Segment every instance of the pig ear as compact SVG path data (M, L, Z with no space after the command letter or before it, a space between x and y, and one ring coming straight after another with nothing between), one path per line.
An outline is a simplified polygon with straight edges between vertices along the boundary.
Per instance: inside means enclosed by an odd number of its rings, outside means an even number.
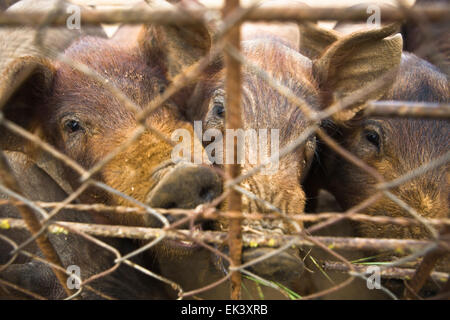
M45 102L44 98L51 89L55 72L54 68L47 59L28 56L16 59L11 63L9 68L6 73L9 77L5 82L0 85L0 91L4 93L8 96L2 110L4 117L32 133L36 135L40 135L40 124L42 124L44 111L42 108ZM0 150L19 152L25 154L30 158L56 182L57 182L62 189L69 193L73 190L63 177L63 164L45 152L42 152L27 140L13 133L3 126L0 126ZM15 81L27 75L27 79L23 82L19 88L11 88ZM14 93L10 95L12 89L15 89ZM5 94L0 97L4 98Z
M402 50L402 39L400 34L390 36L397 31L397 26L393 24L380 29L358 32L342 38L331 45L313 64L313 74L319 84L324 108L351 94L361 97L349 102L347 109L335 114L334 119L340 121L350 120L358 111L362 109L368 100L377 99L387 92L394 82L396 71L400 65ZM362 94L366 86L370 94ZM369 88L372 84L373 88Z
M40 123L41 125L45 112L43 109L45 98L52 87L55 70L49 60L35 56L23 56L10 61L1 72L0 77L3 81L0 84L0 110L5 118L15 123L30 132L36 135L40 135L41 131ZM63 170L60 162L43 152L28 141L20 136L15 134L0 124L0 149L8 151L17 151L26 154L37 163L42 163L43 169L65 190L69 193L70 189L62 175ZM17 89L20 80L26 78Z
M39 126L38 114L42 112L42 104L43 98L50 89L52 84L54 73L54 69L48 60L34 56L26 56L15 59L9 63L6 69L0 76L4 80L0 85L0 99L3 105L2 111L3 115L6 119L10 120L29 131L35 131ZM4 127L0 127L0 148L4 150L17 151L26 152L26 142L21 138L13 134ZM24 79L18 88L15 86Z
M303 55L313 60L318 58L325 50L328 47L339 39L340 37L338 33L332 30L325 29L320 27L316 24L308 22L299 25L300 35L300 39L299 52Z
M52 87L55 71L53 64L50 59L66 48L76 39L82 35L91 34L98 36L105 36L100 27L86 28L71 30L67 28L46 28L39 37L40 46L35 42L37 33L36 29L25 27L19 28L0 28L0 115L37 135L39 133L40 125L44 112L43 107L45 98ZM10 151L18 151L26 153L38 163L42 163L49 175L57 178L61 176L60 163L52 158L46 159L44 153L40 152L24 139L14 134L3 126L0 125L0 149ZM13 13L22 10L51 10L58 4L62 5L63 13L65 4L57 0L22 0L6 10Z
M86 34L94 34L98 36L105 36L100 27L96 26L92 28L75 29L52 27L47 28L38 36L38 31L30 27L8 28L0 28L0 110L4 116L20 125L26 129L31 130L38 121L36 115L42 113L40 102L50 88L53 80L54 70L49 57L54 57L66 48L77 38ZM6 12L20 12L24 10L54 10L59 7L65 15L68 4L58 0L22 0L10 7ZM22 141L0 126L0 148L7 150L18 150L25 145Z
M158 25L147 25L141 31L139 38L139 45L143 51L151 65L160 67L169 81L173 80L182 70L194 64L209 52L211 45L211 37L207 28L202 25L190 25L182 26L168 25L164 26ZM167 2L164 6L171 6ZM158 1L157 6L161 6Z
M5 118L15 123L36 135L40 135L40 125L45 112L42 108L45 102L45 97L52 87L55 70L49 60L35 56L23 56L15 59L9 63L7 67L0 76L4 81L0 83L0 103L4 106L0 110ZM62 189L69 193L72 189L63 177L63 164L51 156L37 148L28 141L20 136L14 134L3 126L0 126L0 150L15 151L26 154L36 162L53 180L57 182ZM22 77L27 77L25 81L17 88L14 87Z

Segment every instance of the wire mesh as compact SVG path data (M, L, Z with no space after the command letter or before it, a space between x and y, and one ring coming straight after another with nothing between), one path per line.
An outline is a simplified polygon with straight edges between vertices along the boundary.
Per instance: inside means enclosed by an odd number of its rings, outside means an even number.
M266 286L289 298L313 299L340 292L354 283L356 278L368 279L367 271L371 264L380 268L382 279L401 279L401 291L392 289L388 280L381 285L382 291L390 298L422 298L420 291L427 281L433 282L435 290L431 297L448 296L448 272L433 269L441 258L444 264L449 251L448 230L450 223L448 212L438 219L425 216L420 209L404 201L393 190L440 167L445 167L449 161L449 152L445 151L437 158L393 179L388 179L356 155L347 150L319 124L385 85L386 77L373 82L322 111L315 110L301 97L243 54L240 49L239 27L246 21L287 21L301 23L320 20L365 21L368 13L359 9L293 7L259 8L257 4L241 8L238 1L228 1L222 19L218 10L205 8L135 9L92 10L81 9L81 25L123 22L129 24L152 23L158 25L204 26L217 25L212 46L207 55L175 76L164 91L144 106L140 106L108 78L84 64L54 48L45 46L45 36L50 26L65 27L67 16L61 12L62 1L44 15L34 12L0 12L1 28L26 26L35 28L34 45L42 56L66 65L97 83L126 109L134 114L135 127L112 152L103 155L94 165L87 168L73 159L64 149L9 120L7 114L0 114L0 126L63 163L70 169L79 183L63 201L34 201L25 197L3 151L0 172L0 191L8 197L0 201L0 208L11 205L18 209L22 218L2 216L0 222L2 247L8 246L8 262L0 267L0 293L6 297L14 297L17 292L36 299L57 298L73 299L92 297L83 293L89 292L100 298L115 299L108 286L95 285L99 279L106 279L120 268L132 268L136 273L120 273L122 283L133 282L130 277L147 277L165 286L147 289L153 292L144 298L166 296L162 293L154 294L154 290L171 291L167 296L180 298L200 297L202 293L213 291L223 284L232 283L231 299L240 299L243 279L256 286ZM292 154L315 136L331 150L376 180L377 191L360 203L342 212L305 213L301 210L289 213L273 204L271 199L259 196L255 189L245 185L246 179L256 175L273 161L273 157L243 173L239 164L228 165L226 171L218 167L213 169L224 179L224 191L218 196L192 209L178 208L157 208L107 184L100 173L103 169L138 142L146 134L150 133L160 141L173 147L174 143L168 135L160 130L152 117L180 92L200 78L224 52L226 57L227 83L227 128L242 128L240 90L242 86L240 69L244 68L271 87L277 94L302 110L308 125L297 138L284 145L276 156L282 158ZM196 287L190 281L187 289L166 275L164 262L155 267L159 251L154 251L151 264L139 258L165 241L194 242L204 254L214 256L209 265L203 265L205 270L216 264L222 271ZM302 282L314 272L331 281L323 288L296 293L281 284L254 273L251 268L292 248L301 248L303 262L311 262L316 271L306 270L298 280ZM48 235L63 236L76 235L97 248L114 256L112 261L101 263L102 271L93 268L86 279L69 272L60 257L64 254ZM418 239L393 239L327 235L315 235L318 231L338 225L344 221L369 222L381 227L390 226L424 228L429 236ZM449 119L450 106L446 103L371 101L365 109L365 116L409 118ZM38 293L40 288L22 287L20 279L11 277L7 271L26 264L17 262L20 256L41 262L37 268L50 267L57 280L50 274L48 283L58 283L61 288L45 297ZM448 16L449 5L408 8L399 2L400 9L385 9L382 14L385 21L398 21L413 17L428 33L431 26ZM62 210L109 216L133 216L146 221L157 221L151 225L113 225L99 221L95 223L80 223L75 216L71 221L59 220ZM382 199L388 199L409 214L402 217L365 215L364 210ZM355 252L395 252L402 257L386 262L351 260L346 257L345 250ZM106 203L87 203L79 198L93 188L121 201ZM14 86L2 91L2 107L8 106L8 100L33 73L30 69L26 74L14 79ZM253 222L278 221L287 224L289 232L255 227ZM139 240L133 249L123 252L110 243L110 239L130 239ZM229 225L221 230L201 230L194 226L203 221L219 221ZM242 252L256 247L270 249L266 253L242 263ZM268 210L243 210L240 198L257 203ZM26 229L33 235L18 244L9 235ZM313 247L327 253L327 258L320 262L310 254ZM80 255L75 242L68 242L62 249ZM74 279L81 284L78 289L70 289L68 280ZM327 272L338 272L341 280L330 279ZM191 257L177 257L185 264L193 263ZM35 242L43 256L30 249ZM443 187L448 201L448 170L447 185ZM129 292L129 298L142 297ZM18 275L30 277L21 270ZM184 278L198 277L190 274ZM112 282L120 288L122 284Z

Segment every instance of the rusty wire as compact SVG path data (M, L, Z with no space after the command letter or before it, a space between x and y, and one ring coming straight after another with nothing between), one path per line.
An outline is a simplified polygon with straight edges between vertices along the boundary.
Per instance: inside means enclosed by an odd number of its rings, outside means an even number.
M238 300L241 298L241 273L237 270L231 269L240 265L242 257L242 251L241 206L242 204L241 193L234 189L230 191L227 200L227 210L235 215L235 217L230 218L228 240L231 262L229 270L231 271L231 299ZM241 77L242 79L240 62L236 60L229 54L225 54L226 82L227 101L226 124L226 129L237 129L242 128L241 111ZM237 161L238 153L237 144L233 149L234 159L233 164L226 165L226 172L230 179L240 176L241 168ZM233 27L225 38L228 43L239 48L241 40L240 31L240 27L237 25ZM240 7L240 0L226 0L224 5L223 12L224 17ZM226 150L227 154L231 150Z
M135 24L147 23L162 24L173 24L184 25L201 24L207 21L207 14L215 18L220 16L220 8L172 10L168 9L160 10L148 9L124 8L120 9L99 9L95 10L81 9L81 24L86 25L95 25L99 23L112 24L118 23ZM261 21L285 21L300 22L324 20L335 20L361 22L367 20L367 13L365 9L357 8L327 7L320 7L288 8L282 6L266 8L253 8L245 19L250 22ZM450 11L449 6L432 4L423 7L409 8L405 11L393 8L383 8L383 22L404 21L411 14L418 14L432 22L446 21ZM7 26L21 26L25 25L32 26L40 25L43 21L42 12L21 12L17 13L5 12L0 12L0 24ZM66 24L66 17L62 15L49 22L48 26L61 26Z
M291 215L290 218L297 221L310 222L317 222L331 218L340 218L358 221L376 222L382 224L397 224L403 226L419 224L415 219L402 217L376 216L354 213L353 212L349 215L338 212L322 212L320 213L307 215L299 213ZM107 212L121 214L125 214L129 213L146 215L147 211L145 209L137 207L113 206L109 206L97 203L98 204L65 204L63 208L80 211L101 212ZM232 215L227 212L222 212L213 207L208 211L194 212L190 209L175 209L153 208L158 212L162 214L181 215L197 219L201 218L210 219L217 219L220 217L228 218ZM252 212L254 213L243 213L244 219L276 219L280 216L276 214ZM49 202L35 201L34 204L38 207L43 209L56 207L63 204L60 202ZM433 225L450 225L450 219L443 218L439 219L429 219L428 222ZM4 199L0 201L0 206L9 204L17 206L25 203L19 200ZM0 219L4 223L6 223L7 218ZM181 223L185 223L184 219Z
M414 251L430 244L428 240L396 239L389 239L338 237L325 237L321 236L309 237L302 239L294 235L267 234L245 233L242 239L243 245L247 247L258 246L264 246L276 248L282 247L287 245L314 246L310 239L318 240L325 245L338 249L344 249L351 250L355 249L364 250L377 250L377 251L401 249L407 251ZM126 238L146 240L151 240L159 237L161 233L161 229L157 228L131 227L82 223L68 222L61 221L50 224L49 229L49 233L62 233L61 229L69 228L91 235L103 237ZM222 244L227 237L227 233L218 231L194 231L191 236L199 241L214 244ZM165 237L168 239L179 240L184 240L187 236L191 234L191 230L168 230ZM3 223L7 224L8 229L27 229L23 220L19 219L7 218L9 219L3 219Z
M332 250L337 249L403 250L413 252L409 259L425 255L423 266L415 270L381 266L386 277L404 278L413 275L413 279L421 279L408 286L410 290L407 296L416 295L429 275L442 279L449 274L431 272L437 259L434 241L387 239L339 238L312 236L308 234L344 219L382 223L395 223L401 225L422 224L438 239L436 226L449 225L448 219L432 220L422 218L413 208L391 193L390 189L449 161L448 154L422 166L393 181L385 181L378 172L344 149L318 127L315 123L346 107L352 99L358 99L374 90L379 83L375 83L338 104L319 114L309 111L306 103L244 57L239 51L239 25L243 20L250 21L272 20L281 21L341 20L360 21L368 19L365 11L334 8L304 8L300 9L272 8L268 9L251 7L243 11L239 6L239 1L230 1L225 13L223 24L210 55L177 77L167 90L140 113L138 107L116 87L87 67L58 54L57 59L102 83L109 92L127 107L136 113L139 125L131 138L88 171L58 150L0 115L0 124L35 144L80 174L81 186L64 201L59 203L32 202L22 198L0 201L0 205L12 202L22 209L24 203L37 211L45 213L44 208L54 209L32 229L34 235L27 243L39 238L44 231L54 232L56 227L68 229L114 253L117 259L111 268L84 281L81 287L95 290L86 283L109 274L123 262L140 271L172 286L181 298L209 290L230 279L233 285L231 298L240 298L240 273L252 274L244 268L278 253L294 244L300 246L318 246L343 262L323 262L327 268L342 271L350 275L349 279L321 292L315 293L304 298L316 298L347 286L355 276L363 276L365 268L357 267ZM92 178L105 164L130 145L147 129L163 141L172 143L170 139L146 124L145 119L180 89L195 79L214 57L221 53L225 47L230 80L234 79L227 88L229 98L227 114L235 114L227 123L230 128L240 128L239 65L244 65L251 69L283 95L304 111L311 124L295 143L280 151L280 157L288 154L314 133L320 136L329 146L346 159L371 174L378 182L380 191L356 207L343 213L325 214L310 217L301 214L289 216L247 190L240 188L238 184L263 168L267 163L241 176L237 164L224 174L227 180L229 205L226 212L219 212L210 204L193 210L152 208ZM228 236L230 243L230 272L220 279L202 288L186 292L177 284L127 259L153 246L162 239L192 239L212 251L216 249L207 244L223 244ZM82 11L82 24L123 22L128 23L150 22L164 24L197 24L206 22L205 16L210 10L189 11L189 15L179 10L159 11L125 9L106 11ZM164 225L163 229L100 225L51 221L63 208L128 213L150 214L158 218ZM281 216L297 226L300 221L324 221L306 230L297 229L297 234L277 236L248 233L240 234L242 219L276 218ZM411 105L403 103L401 107L391 102L373 102L368 106L367 114L381 116L449 118L448 105L435 106ZM164 217L165 213L186 215L186 219L195 219L201 216L210 218L227 217L231 222L228 234L223 232L174 230L175 224L171 225ZM86 188L93 185L131 201L138 207L108 207L101 204L71 204ZM16 26L25 25L53 26L66 23L63 15L42 18L41 13L0 13L0 25ZM365 208L378 199L383 193L411 213L412 218L374 217L362 214ZM448 16L449 6L433 6L425 8L394 10L383 10L384 19L395 21L402 20L412 14L426 17L428 22L439 21ZM140 249L122 257L116 249L91 236L120 237L151 240L156 239ZM264 203L277 213L271 215L254 213L241 216L240 196L252 197ZM272 253L240 266L240 252L242 247L255 245L279 248ZM1 219L0 224L5 229L25 228L27 220ZM59 265L58 261L41 259L54 268L56 275L66 272ZM26 293L27 291L1 279L1 283ZM14 253L25 254L23 243L15 248ZM82 291L73 294L67 288L68 298L73 298ZM27 293L36 298L43 298L36 294ZM64 277L59 280L64 287Z

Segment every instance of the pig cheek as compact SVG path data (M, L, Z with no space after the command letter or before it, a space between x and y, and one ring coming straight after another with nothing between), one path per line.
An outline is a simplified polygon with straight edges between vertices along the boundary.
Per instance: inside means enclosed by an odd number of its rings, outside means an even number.
M367 223L359 223L358 228L360 236L371 238L385 238L408 239L425 239L429 238L429 233L424 227L420 226L406 227L394 225L386 225L382 226L375 224L365 222Z
M361 236L375 238L386 238L409 239L427 239L430 235L428 231L421 225L416 225L408 227L398 225L386 224L382 225L378 224L365 222L357 225ZM363 211L365 213L376 216L404 217L408 218L411 216L395 203L385 197L382 198L374 204ZM402 199L407 203L408 203L408 199ZM394 189L392 193L396 193Z
M64 135L57 140L56 144L61 152L65 154L76 162L86 170L89 170L95 163L96 159L92 155L92 151L88 146L93 144L91 140L85 134L81 134L73 137L68 137ZM77 189L80 185L79 181L80 177L80 174L68 166L64 166L64 171L65 179L68 181L72 188Z
M382 238L387 237L389 238L396 237L400 238L401 236L406 234L407 230L397 225L382 225L374 223L366 222L354 222L359 232L360 236L372 238ZM363 213L375 216L381 216L386 215L387 212L393 213L397 210L396 205L389 201L384 197L378 201L374 204L363 210L362 211ZM394 216L400 216L401 214L394 214Z
M90 153L87 149L87 145L89 145L89 139L87 135L82 133L69 134L61 131L61 137L59 143L57 143L64 152L66 154L70 157L75 160L80 164L85 166L87 169L86 165L90 165L85 161L90 157L86 156Z
M125 152L120 154L102 169L102 175L107 184L121 192L128 195L141 202L144 202L148 193L157 183L152 174L154 168L163 161L158 161L155 159L147 158L145 150L140 151L136 150L132 150L135 152ZM121 205L131 205L130 202L119 196L114 196L114 202Z
M105 182L112 187L128 195L141 202L145 202L148 194L156 185L162 177L154 174L154 170L163 163L171 159L172 146L149 133L144 133L140 138L130 145L127 149L120 153L111 161L102 168L102 176ZM113 151L118 147L127 141L127 137L119 139L115 139L114 143L110 143L111 148L105 155ZM121 205L130 205L130 202L118 196L114 195L114 202ZM154 127L166 135L170 137L171 128L165 127ZM180 127L184 124L182 123L175 123Z
M147 193L156 183L152 178L147 170L145 170L145 164L141 167L137 167L131 166L119 159L117 161L113 161L102 170L102 175L104 178L106 184L119 191L141 202L145 202L145 197ZM113 202L120 205L132 206L133 204L124 198L117 195L113 195Z
M299 186L291 189L293 190L287 194L287 204L286 213L289 214L299 214L304 213L306 201L306 195L303 189ZM299 222L301 228L303 224ZM296 230L291 230L289 231L293 232Z

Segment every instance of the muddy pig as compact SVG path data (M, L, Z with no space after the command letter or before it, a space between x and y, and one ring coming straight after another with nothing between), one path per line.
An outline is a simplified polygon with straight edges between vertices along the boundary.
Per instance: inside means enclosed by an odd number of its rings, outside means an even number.
M50 59L33 41L34 31L26 27L12 30L2 30L0 36L0 70L1 74L0 97L6 103L2 110L4 117L30 131L87 169L91 168L130 138L138 127L137 114L99 82L62 62ZM193 64L210 48L210 37L206 29L198 26L178 28L147 25L141 27L135 45L123 44L116 40L92 36L73 36L78 30L50 29L44 34L43 45L52 52L65 47L64 54L68 59L85 64L123 92L141 111L163 92L181 70ZM143 203L157 207L195 208L199 204L210 201L221 193L221 182L218 176L206 167L182 162L176 163L171 160L172 145L160 139L149 130L145 130L142 134L99 170L94 178ZM187 86L146 118L145 124L170 137L173 131L182 128L191 132L193 128L186 117L186 101L193 86ZM0 127L0 145L3 150L21 152L37 163L43 158L41 150L5 128ZM106 213L93 215L94 222L137 226L162 226L161 222L150 215ZM101 203L109 205L133 205L129 200L99 188L91 187L78 198L81 203ZM181 241L162 241L152 251L156 256L161 255L183 268L180 258L187 258L191 252ZM54 181L67 181L74 191L80 184L79 174L55 160L62 169L47 172ZM36 8L43 9L50 2L23 1L10 8L14 10ZM10 96L17 80L30 71L30 77Z

